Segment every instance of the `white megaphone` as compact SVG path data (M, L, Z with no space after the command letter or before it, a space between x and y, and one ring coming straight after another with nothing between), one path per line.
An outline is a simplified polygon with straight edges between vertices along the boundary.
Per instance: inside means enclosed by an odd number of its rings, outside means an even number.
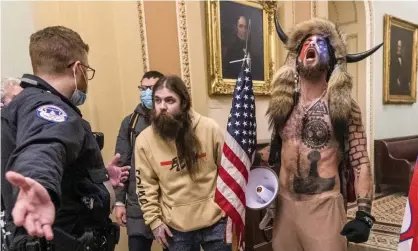
M266 167L258 167L250 171L247 185L245 190L246 198L246 206L251 209L255 210L259 210L264 209L268 207L274 207L273 203L276 198L278 194L279 188L279 180L277 175L275 171L270 168ZM274 212L271 210L267 210L267 214L259 224L260 229L264 229L270 219L274 217Z

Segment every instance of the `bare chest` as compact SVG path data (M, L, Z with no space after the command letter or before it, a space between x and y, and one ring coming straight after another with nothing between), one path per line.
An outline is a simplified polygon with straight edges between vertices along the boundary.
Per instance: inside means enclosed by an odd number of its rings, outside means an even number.
M319 151L331 146L334 138L334 134L332 125L329 114L328 104L324 100L320 100L310 107L305 108L300 104L298 104L293 111L281 133L281 137L284 143L287 141L292 141L295 143L300 143L301 147Z
M305 109L300 103L296 106L280 134L283 143L282 152L282 169L281 173L283 181L283 185L287 186L286 190L290 191L294 194L304 195L310 195L319 194L336 189L336 185L338 181L338 165L337 158L338 144L335 139L332 125L326 100L320 100Z

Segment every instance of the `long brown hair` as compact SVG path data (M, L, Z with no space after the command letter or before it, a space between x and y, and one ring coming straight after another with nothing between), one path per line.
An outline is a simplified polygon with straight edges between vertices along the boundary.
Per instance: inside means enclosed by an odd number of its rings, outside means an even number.
M185 84L181 78L177 76L164 76L159 79L154 86L153 91L153 102L155 102L155 92L160 89L166 88L177 94L180 98L181 106L180 111L182 114L183 124L175 140L180 165L185 164L186 168L192 179L193 179L198 169L199 165L199 157L198 157L201 152L201 143L196 134L193 127L192 122L192 115L189 113L191 108L191 100L190 95L187 88Z

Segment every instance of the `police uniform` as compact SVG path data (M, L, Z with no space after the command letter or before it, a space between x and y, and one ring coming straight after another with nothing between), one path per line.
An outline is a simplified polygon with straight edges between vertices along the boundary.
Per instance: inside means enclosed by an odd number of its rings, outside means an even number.
M7 235L7 241L10 249L11 242L23 239L37 242L42 246L41 251L48 245L49 250L75 250L82 246L82 250L88 246L88 250L113 250L119 236L118 228L109 219L113 189L109 185L109 177L102 158L101 152L88 122L82 119L82 113L70 101L42 79L33 75L25 74L22 78L21 86L25 89L10 102L8 106L2 109L1 117L2 135L1 163L2 173L2 205L4 212L5 228L2 235ZM38 182L47 189L56 208L56 218L53 226L54 240L50 243L41 238L29 238L24 229L14 227L11 214L18 194L18 189L10 184L5 178L5 173L11 170L17 172ZM14 244L14 250L30 250L22 248L25 244L20 245Z

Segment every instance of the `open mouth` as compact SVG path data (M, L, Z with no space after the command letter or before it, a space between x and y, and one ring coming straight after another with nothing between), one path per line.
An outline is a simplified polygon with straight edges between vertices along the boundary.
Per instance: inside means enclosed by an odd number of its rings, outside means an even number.
M306 58L305 56L306 61L311 62L315 61L316 57L316 53L315 49L308 49L306 53Z

